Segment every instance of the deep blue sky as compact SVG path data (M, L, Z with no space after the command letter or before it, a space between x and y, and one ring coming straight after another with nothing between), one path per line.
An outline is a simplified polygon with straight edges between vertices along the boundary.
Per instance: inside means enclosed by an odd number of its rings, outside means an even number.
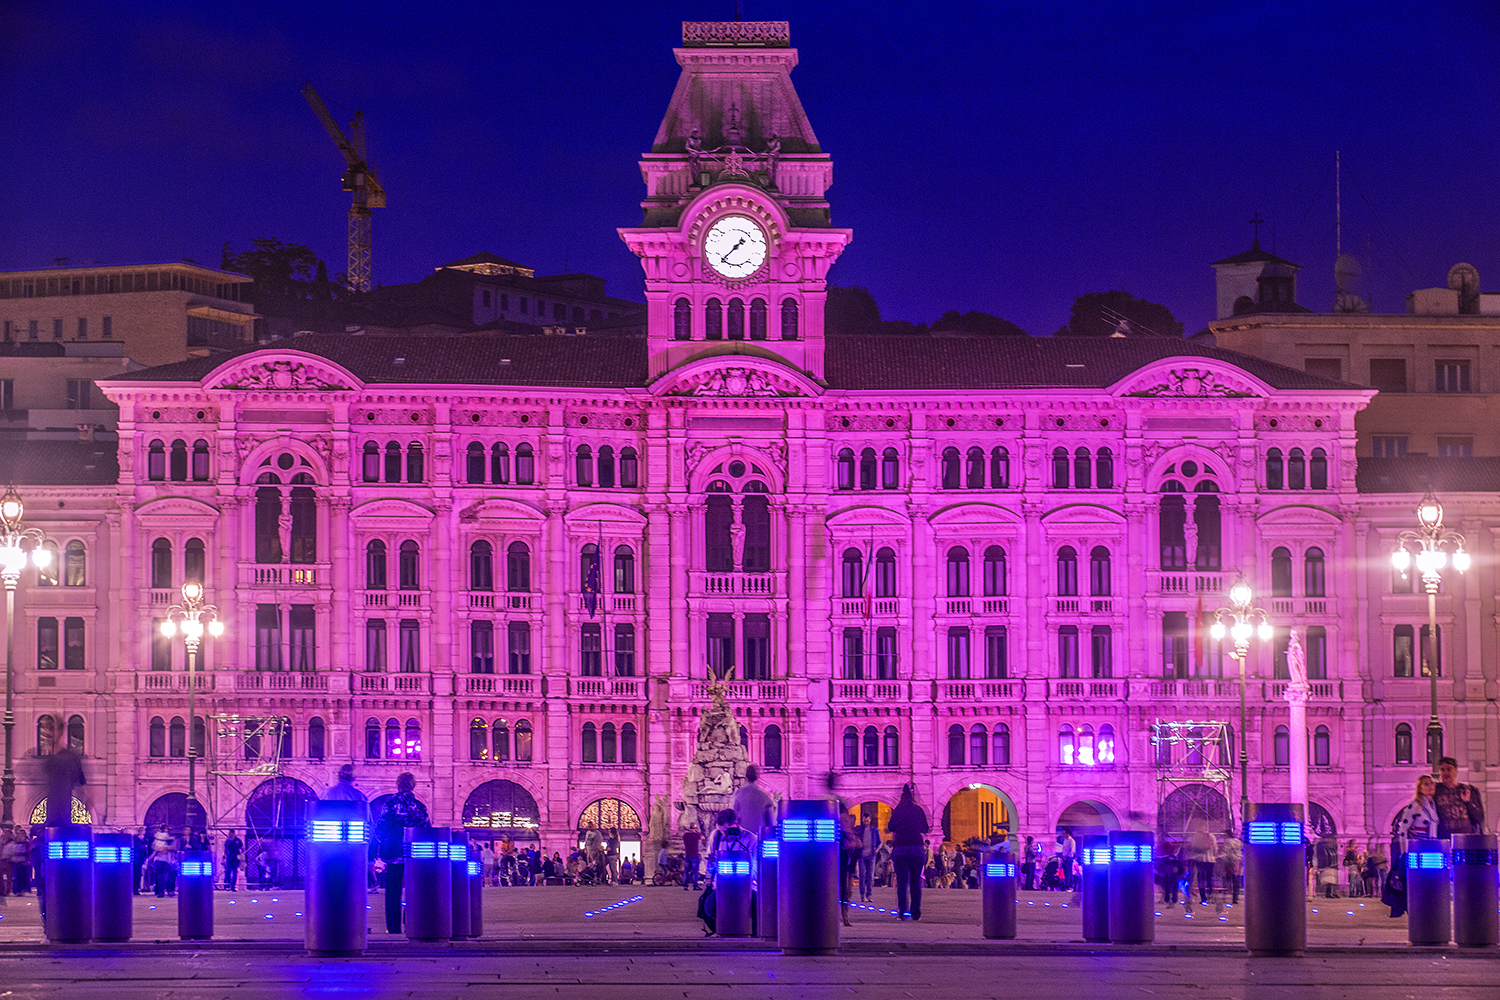
M823 146L834 156L833 220L856 234L831 280L871 288L888 318L929 321L948 308L994 311L1036 334L1057 329L1076 294L1119 288L1166 304L1194 331L1213 316L1211 261L1247 249L1257 210L1266 247L1302 265L1301 301L1320 312L1331 305L1334 250L1334 150L1343 150L1345 247L1365 256L1376 310L1399 312L1409 289L1443 285L1448 267L1461 259L1478 266L1486 290L1500 290L1500 6L1489 0L1423 4L1192 0L1180 3L846 3L833 0L745 0L746 19L789 19L802 63L792 76ZM680 20L732 17L733 0L462 4L12 3L0 34L0 109L8 134L0 164L0 270L48 266L57 257L112 263L191 258L217 265L221 244L264 235L309 245L342 272L348 197L339 190L340 158L298 92L309 77L341 121L360 107L391 207L375 212L374 278L387 284L418 279L435 265L486 249L548 271L587 270L608 277L613 293L637 296L640 270L614 231L639 222L638 155L649 147L676 79Z

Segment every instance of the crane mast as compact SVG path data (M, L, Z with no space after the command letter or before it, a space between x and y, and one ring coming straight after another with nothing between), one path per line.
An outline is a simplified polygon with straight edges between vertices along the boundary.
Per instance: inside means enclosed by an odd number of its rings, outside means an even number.
M311 84L306 81L301 93L344 157L347 167L342 177L342 189L351 193L351 205L348 216L348 254L347 283L351 289L364 292L370 290L372 236L371 209L386 207L386 193L368 162L364 116L362 111L355 112L347 134L336 122Z

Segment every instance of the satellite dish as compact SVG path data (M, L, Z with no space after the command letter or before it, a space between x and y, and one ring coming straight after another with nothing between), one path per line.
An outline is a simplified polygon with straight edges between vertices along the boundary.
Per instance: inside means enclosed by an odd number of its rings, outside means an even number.
M1344 253L1339 255L1336 261L1335 271L1336 289L1340 294L1355 294L1362 278L1362 270L1356 257L1351 254Z
M1463 314L1478 313L1480 278L1477 270L1473 265L1466 263L1458 263L1451 268L1447 276L1447 288L1459 291L1459 311Z

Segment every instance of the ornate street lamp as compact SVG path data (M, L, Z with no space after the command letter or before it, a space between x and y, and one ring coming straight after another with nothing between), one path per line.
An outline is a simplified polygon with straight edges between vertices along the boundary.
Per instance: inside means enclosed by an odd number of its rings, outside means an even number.
M1430 715L1427 730L1427 745L1433 776L1437 776L1442 732L1438 714L1438 676L1440 665L1436 610L1436 598L1441 582L1441 572L1450 560L1459 573L1466 573L1471 561L1461 534L1443 528L1443 507L1429 487L1417 508L1419 530L1404 530L1397 537L1397 546L1391 557L1393 567L1405 578L1414 560L1428 599L1428 644L1432 655L1423 662L1430 681ZM1408 550L1408 546L1417 546L1415 556Z
M1273 632L1267 611L1253 606L1253 594L1250 586L1241 575L1231 587L1229 593L1230 607L1216 609L1214 623L1211 627L1211 636L1221 642L1227 633L1232 640L1234 648L1230 655L1238 662L1240 683L1239 762L1241 789L1240 805L1242 822L1248 821L1248 776L1246 680L1246 663L1251 636L1256 633L1263 642L1272 639ZM1225 615L1229 615L1230 625L1225 623Z
M8 487L0 503L0 577L6 593L6 640L3 773L0 777L0 828L12 828L15 779L13 764L13 731L14 725L13 692L14 603L16 590L21 572L29 561L41 570L50 564L50 554L43 544L44 536L39 529L22 527L24 505L13 487ZM29 552L22 545L29 541L32 547Z
M188 825L192 827L196 804L196 723L195 708L197 652L205 630L214 637L220 637L226 629L215 606L204 603L204 590L201 584L190 581L182 586L182 603L169 608L161 625L161 634L169 639L181 631L186 644L188 656L188 692L189 696L187 753L189 769L187 802L186 809Z

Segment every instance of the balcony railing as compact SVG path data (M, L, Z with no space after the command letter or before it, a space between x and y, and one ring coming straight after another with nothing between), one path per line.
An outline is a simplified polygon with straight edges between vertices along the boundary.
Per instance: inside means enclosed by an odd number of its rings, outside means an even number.
M423 673L359 673L355 675L355 693L368 694L372 693L425 694L430 693L430 675Z
M640 678L575 678L573 682L574 692L580 696L625 699L635 699L640 697Z
M1122 679L1102 679L1072 680L1048 679L1048 698L1091 700L1121 700L1124 696L1127 686Z
M1231 680L1205 679L1153 680L1137 678L1131 682L1132 693L1140 698L1151 700L1162 699L1187 700L1212 700L1219 701L1238 699L1238 682Z
M834 699L841 701L864 702L872 701L885 702L906 700L906 686L903 682L891 680L881 681L834 681Z
M972 604L972 600L965 598L948 598L943 600L944 613L950 615L967 615L971 614Z
M470 695L498 696L512 698L529 698L536 694L535 679L532 675L513 675L471 674L464 676L464 693Z
M730 701L784 701L787 696L787 686L784 682L764 681L735 681L728 685L727 696ZM694 681L692 688L692 696L695 700L706 701L711 697L708 684Z
M987 597L982 599L981 606L982 613L987 615L998 614L1009 614L1008 597Z
M288 691L329 692L329 675L325 673L292 671L255 671L236 673L235 678L235 691Z
M1158 589L1160 594L1171 595L1221 594L1224 590L1226 574L1222 572L1197 572L1163 571L1158 574Z
M136 674L136 690L142 692L186 692L189 688L189 675L184 671L150 671ZM215 675L207 672L195 672L194 677L196 691L202 692L215 690Z
M1070 597L1059 597L1054 599L1054 612L1061 614L1078 614L1080 611L1080 598L1074 596Z
M496 594L489 592L471 592L469 595L468 603L470 610L494 610L496 603Z
M152 588L149 593L149 602L152 607L168 607L180 599L181 593L177 588Z
M327 563L305 564L273 564L241 563L241 585L263 587L268 586L313 587L329 582L331 565Z
M973 680L951 680L938 682L938 696L941 701L960 703L982 701L996 701L1013 700L1021 697L1022 683L1018 680L977 679Z
M390 596L388 592L382 591L366 591L364 597L364 606L371 608L384 608L390 606Z
M532 610L534 594L522 592L509 592L504 595L504 607L509 610Z
M697 581L693 592L709 596L774 596L776 592L776 573L744 573L696 572L692 575Z
M1309 699L1319 701L1343 700L1343 686L1341 681L1314 680L1309 682ZM1285 694L1290 682L1283 680L1267 682L1263 686L1263 696L1266 701L1277 702L1285 700Z

